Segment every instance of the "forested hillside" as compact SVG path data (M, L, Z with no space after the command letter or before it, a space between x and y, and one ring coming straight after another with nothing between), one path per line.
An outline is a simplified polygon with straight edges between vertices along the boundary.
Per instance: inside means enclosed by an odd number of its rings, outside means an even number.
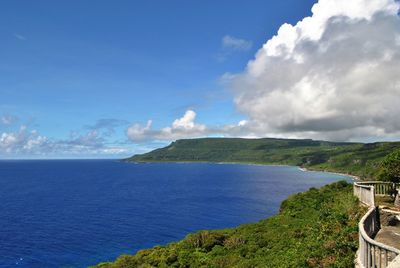
M359 176L363 178L369 178L374 177L378 174L380 163L384 156L396 149L400 149L400 142L358 143L331 142L323 141L288 139L273 139L269 138L257 139L221 138L204 138L200 139L191 139L179 140L164 148L154 150L148 153L131 157L126 161L139 162L221 162L244 163L271 164L294 165L317 170L323 170L347 173Z

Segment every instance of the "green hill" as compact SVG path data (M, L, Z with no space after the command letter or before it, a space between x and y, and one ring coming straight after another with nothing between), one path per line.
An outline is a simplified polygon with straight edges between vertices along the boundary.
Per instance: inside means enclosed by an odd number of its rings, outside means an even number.
M162 246L142 250L133 255L122 255L114 262L97 264L96 268L111 268L190 267L240 268L258 267L352 267L358 244L358 231L357 224L364 212L353 195L351 185L342 181L318 189L312 188L309 191L292 196L282 203L279 214L256 223L242 225L236 228L211 231L202 231L188 235L185 239Z
M400 148L400 142L356 143L334 142L292 139L275 139L271 138L255 139L225 138L203 138L201 139L186 139L173 142L167 147L155 150L145 154L140 155L136 155L125 160L135 162L223 162L268 164L293 165L305 167L310 169L331 171L347 173L359 176L363 178L370 178L375 176L379 169L379 164L382 158L394 150Z

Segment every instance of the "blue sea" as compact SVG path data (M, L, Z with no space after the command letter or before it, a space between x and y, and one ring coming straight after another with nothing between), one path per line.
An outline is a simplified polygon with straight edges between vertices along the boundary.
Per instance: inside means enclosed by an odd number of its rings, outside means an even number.
M83 267L106 261L112 261L122 253L133 253L138 250L181 239L190 232L205 229L214 229L232 227L245 223L254 222L276 214L282 200L295 193L343 179L350 179L336 174L302 171L295 167L228 164L139 164L125 163L113 160L67 160L31 161L0 161L0 267Z

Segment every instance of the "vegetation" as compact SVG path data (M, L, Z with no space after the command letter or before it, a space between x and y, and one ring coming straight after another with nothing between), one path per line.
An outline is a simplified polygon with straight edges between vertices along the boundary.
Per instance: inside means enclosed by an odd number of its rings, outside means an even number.
M360 207L352 192L352 186L345 182L339 182L318 189L312 188L309 191L292 196L282 203L279 215L255 223L247 224L231 229L208 231L202 231L189 235L183 240L169 244L139 251L134 255L122 255L114 262L97 264L96 268L161 267L291 267L352 267L358 244L358 222L366 209ZM141 155L137 155L125 160L136 162L220 162L294 165L316 170L323 170L347 173L365 178L379 178L396 182L400 181L400 142L358 143L347 143L289 139L267 139L205 138L203 139L179 140L166 147Z
M380 172L380 177L381 179L395 183L400 183L400 150L398 150L393 152L386 156L382 162ZM393 204L397 207L400 207L400 197L398 189L397 190L395 186L392 194L393 195L395 200Z
M357 223L364 212L353 195L351 185L343 181L317 189L313 188L304 193L300 193L290 197L281 204L280 213L275 216L256 223L243 225L236 228L214 231L202 231L189 235L183 240L164 246L157 246L151 249L142 250L133 255L122 255L115 262L98 264L95 268L162 267L301 267L352 267L358 243L358 234Z
M380 177L382 180L389 181L396 183L400 183L400 150L397 150L393 152L386 156L382 162L380 173Z
M381 163L385 156L397 149L400 149L400 142L358 143L352 143L332 142L308 140L284 139L273 139L269 138L259 139L215 138L204 138L202 139L195 139L179 140L164 148L158 149L148 153L131 157L126 161L141 162L224 162L247 163L293 165L300 166L316 170L323 170L346 173L359 176L362 178L373 178L377 176L380 171Z

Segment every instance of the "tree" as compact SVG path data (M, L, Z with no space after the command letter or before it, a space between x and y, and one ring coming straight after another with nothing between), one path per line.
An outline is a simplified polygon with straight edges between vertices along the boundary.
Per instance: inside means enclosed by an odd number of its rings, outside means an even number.
M395 188L395 183L399 183L400 181L400 150L396 150L385 157L385 158L382 162L381 167L380 178L383 180L392 182L394 187L393 188L394 192L393 193L395 197L395 205L396 207L400 207L400 198L398 193L398 189Z

